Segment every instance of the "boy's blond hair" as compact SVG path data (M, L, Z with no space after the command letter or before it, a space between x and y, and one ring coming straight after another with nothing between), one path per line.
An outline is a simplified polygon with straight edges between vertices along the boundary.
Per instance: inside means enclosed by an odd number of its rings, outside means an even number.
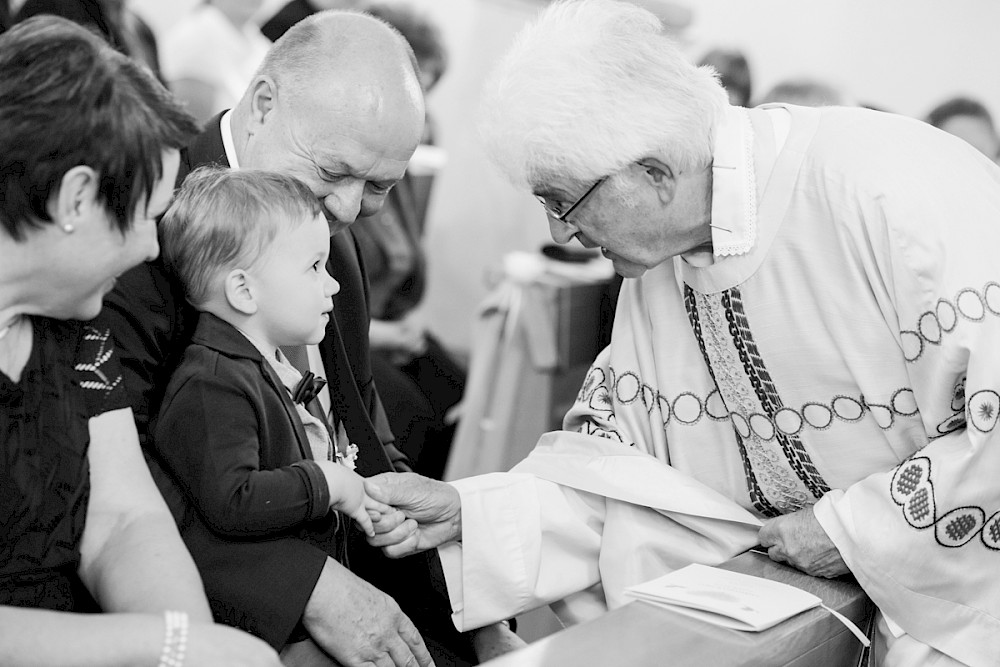
M279 232L288 230L323 213L319 201L304 183L293 177L263 170L237 170L216 166L205 166L197 169L187 176L175 199L160 223L161 248L166 266L181 280L188 302L200 310L212 297L212 280L221 273L239 268L248 269L260 260Z

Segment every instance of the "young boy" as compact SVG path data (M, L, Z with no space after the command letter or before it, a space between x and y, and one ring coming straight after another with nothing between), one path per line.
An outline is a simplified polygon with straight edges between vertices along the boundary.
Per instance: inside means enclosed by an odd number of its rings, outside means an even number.
M227 566L201 557L213 540L299 537L320 546L343 543L334 509L353 519L369 535L374 534L366 506L378 510L379 504L366 496L362 478L354 472L346 435L337 436L320 412L315 416L308 410L321 380L299 373L280 348L317 343L323 338L338 285L325 269L329 250L329 228L315 196L299 180L270 172L204 167L190 174L160 224L164 261L183 283L186 298L200 313L192 341L170 381L153 431L155 449L164 468L184 496L180 531L200 568Z

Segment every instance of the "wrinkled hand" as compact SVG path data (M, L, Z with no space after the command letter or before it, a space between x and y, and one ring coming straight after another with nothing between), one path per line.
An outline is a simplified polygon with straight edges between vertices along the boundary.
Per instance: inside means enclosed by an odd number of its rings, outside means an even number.
M771 560L786 563L810 575L829 578L848 573L849 569L835 546L816 519L811 506L797 512L767 520L759 532L759 543L767 549Z
M281 667L277 653L265 642L245 632L228 626L209 623L190 623L187 648L184 664L191 667Z
M433 548L450 541L461 539L461 499L456 489L448 484L412 473L384 473L365 480L366 491L371 498L397 508L398 512L381 516L374 524L376 536L367 540L372 546L381 547L388 557L398 558Z
M328 559L306 607L303 623L313 640L345 667L428 667L433 663L419 632L393 599L355 575L334 560Z

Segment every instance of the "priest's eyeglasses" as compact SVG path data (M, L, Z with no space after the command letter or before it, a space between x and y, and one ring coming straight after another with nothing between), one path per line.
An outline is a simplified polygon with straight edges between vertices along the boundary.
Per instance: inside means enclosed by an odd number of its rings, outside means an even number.
M610 174L602 177L592 185L573 203L563 210L561 203L550 204L543 196L536 195L536 197L542 205L549 217L569 225L569 216L577 209L582 206L597 188L607 180Z

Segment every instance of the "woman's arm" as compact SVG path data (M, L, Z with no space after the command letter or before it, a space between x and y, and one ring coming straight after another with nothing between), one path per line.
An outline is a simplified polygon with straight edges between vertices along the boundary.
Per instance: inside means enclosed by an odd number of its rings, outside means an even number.
M81 614L0 606L0 664L28 667L154 667L160 663L165 637L165 622L163 614ZM234 628L208 623L191 623L185 646L184 667L281 667L277 655L265 642Z
M130 613L80 614L0 606L0 664L7 665L132 667L159 664L166 638L165 610L185 611L191 623L184 642L186 666L247 665L276 667L280 664L274 651L259 639L236 629L213 624L199 575L178 534L171 515L153 483L140 452L131 410L127 408L106 413L91 419L89 454L91 490L81 548L80 577L105 611Z
M89 423L91 441L88 456L90 468L91 491L81 549L80 577L104 610L110 612L160 612L167 609L187 611L193 621L212 621L198 572L178 533L173 518L153 482L140 451L131 409L124 408L93 417Z
M122 666L157 665L164 642L165 625L163 616L132 614L78 614L0 606L0 665L65 665L115 667Z

